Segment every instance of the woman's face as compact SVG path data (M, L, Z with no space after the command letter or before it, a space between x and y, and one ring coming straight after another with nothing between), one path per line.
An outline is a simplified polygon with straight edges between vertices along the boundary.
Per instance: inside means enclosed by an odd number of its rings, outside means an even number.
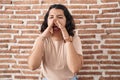
M53 28L54 32L55 31L61 30L54 24L55 21L59 21L60 25L61 24L64 28L66 24L66 18L62 9L56 9L54 8L50 10L48 18L48 25L49 27L52 23L54 27Z

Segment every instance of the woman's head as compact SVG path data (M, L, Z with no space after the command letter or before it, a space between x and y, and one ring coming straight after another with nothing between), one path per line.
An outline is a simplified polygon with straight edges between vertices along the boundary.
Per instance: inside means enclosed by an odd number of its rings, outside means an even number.
M50 21L52 17L51 15L54 15L54 13L59 15L58 17L59 20L61 20L60 22L65 26L70 36L74 36L74 34L73 31L75 26L74 20L73 20L73 18L66 7L64 5L61 5L61 4L55 4L50 6L44 18L44 20L41 27L41 32L43 32L48 27L48 23L50 23ZM62 13L63 15L61 15ZM61 18L62 17L62 19ZM56 12L55 12L56 11ZM60 15L59 14L60 14Z

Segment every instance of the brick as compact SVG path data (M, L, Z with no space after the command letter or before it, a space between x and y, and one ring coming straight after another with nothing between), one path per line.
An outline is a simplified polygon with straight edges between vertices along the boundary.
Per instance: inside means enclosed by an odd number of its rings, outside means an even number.
M114 35L101 35L101 38L104 39L114 39L112 38L116 39L119 39L120 37L120 35L116 35L118 34Z
M8 48L8 45L6 44L0 44L0 48Z
M21 1L12 1L12 4L20 4L18 5L25 4L39 4L39 0L25 0Z
M0 4L0 9L2 9L2 6Z
M27 26L13 26L14 29L38 29L38 26L31 26L25 25Z
M79 77L79 80L94 80L94 78L92 77Z
M106 55L99 55L98 54L97 59L108 59L108 56Z
M5 15L0 15L0 19L8 19L10 17Z
M0 14L13 14L13 11L1 11L0 9Z
M6 68L9 68L9 65L0 65L0 69L4 68L2 69ZM0 54L0 56L1 56L1 55Z
M0 30L0 33L18 33L18 30Z
M83 22L88 23L110 23L111 21L111 19L100 19L98 20L86 20Z
M28 69L28 66L20 65L12 65L12 68L15 69L20 69L25 70L23 69Z
M10 38L12 36L9 34L0 34L0 38L2 39L2 38L6 39L4 38Z
M10 73L15 74L13 73L17 74L15 73L20 73L20 70L0 70L0 73Z
M21 32L23 33L21 34L39 34L41 32L37 30L25 30Z
M35 39L39 36L35 35L15 35L14 38L17 39Z
M98 49L100 47L98 45L94 45L93 47L94 49Z
M98 14L100 12L97 10L72 10L72 14Z
M29 41L22 40L18 41L18 43L23 44L33 44L35 42L33 41Z
M105 44L120 44L120 40L105 40Z
M31 49L28 51L25 50L21 51L21 54L31 54Z
M28 16L30 15L23 16L25 15L19 16L13 16L15 15L11 16L11 19L36 19L36 16Z
M80 38L83 39L87 39L91 38L92 39L93 38L94 40L95 36L94 34L89 34L91 35L80 35Z
M114 21L115 23L119 23L120 21L120 19L115 19Z
M27 24L42 24L44 22L42 21L28 21Z
M98 2L95 0L91 0L93 1L89 0L70 0L70 3L79 4L96 4Z
M120 63L119 61L111 61L107 60L109 61L100 61L100 64L110 64L119 65Z
M120 33L120 30L118 29L108 29L110 30L106 30L107 35L108 34L119 33Z
M16 61L11 59L7 60L0 60L0 63L16 63Z
M100 69L109 70L119 70L120 68L120 66L100 66Z
M82 57L86 60L87 58L89 60L90 59L94 59L94 56L90 55L92 56L86 56Z
M98 80L120 80L120 77L115 77L109 76L111 77L100 77L100 79Z
M0 55L0 58L12 58L12 55Z
M118 59L119 61L120 57L120 56L111 56L112 59L116 59L117 60ZM119 50L118 52L120 53Z
M17 40L8 39L6 40L0 40L0 43L15 43L16 41Z
M109 19L114 18L120 17L120 14L97 14L99 15L95 15L96 20L98 18L111 18Z
M81 70L91 70L91 66L83 66Z
M29 10L30 8L30 6L5 6L5 10Z
M0 20L0 23L13 24L22 24L24 22L21 20Z
M3 74L5 75L0 75L0 78L12 78L12 75L9 75L5 74L7 75Z
M0 50L1 53L11 53L12 54L19 53L19 51L17 50Z
M120 75L120 72L119 71L113 72L115 71L110 72L112 71L108 71L104 73L107 75Z
M120 28L120 24L103 24L102 27L105 28Z
M15 55L14 57L18 59L27 59L29 57L25 55Z
M99 44L100 42L101 41L93 40L85 40L81 42L83 43L81 44Z
M12 27L9 25L0 25L0 28L10 29Z
M97 64L98 66L99 62L100 61L85 61L84 59L84 65L92 64L96 65Z
M97 25L91 24L87 25L78 25L74 28L79 29L96 29L97 27Z
M24 65L22 64L27 64L29 62L25 61L18 61L19 64Z
M90 5L89 8L92 9L96 9L109 8L114 8L118 7L118 4L114 4L116 3L112 4L103 4L99 5L101 4L95 5Z
M85 5L67 5L67 8L70 9L87 9L87 6Z
M96 66L93 66L92 69L93 70L97 70L100 69Z
M37 17L40 19L44 19L44 17L45 16L41 15Z
M50 7L47 5L34 5L33 4L32 9L48 9Z
M65 0L44 0L40 3L45 4L50 4L59 3L64 4L68 2Z
M31 49L33 47L31 46L25 46L19 45L21 46L15 45L17 46L14 45L10 47L12 48L10 49Z
M16 14L41 14L41 12L36 10L32 10L28 11L16 11Z
M80 24L81 22L82 21L76 19L74 20L75 24Z
M77 74L82 75L101 75L103 73L95 71L94 72L88 71L90 72L81 72Z
M19 76L15 75L15 79L29 79L38 80L38 77L34 76L27 76L17 75Z
M24 71L26 70L22 71L24 74L31 74L29 75L33 74L31 75L40 74L40 71Z
M81 34L97 34L104 33L104 30L102 29L98 29L94 30L79 30L78 33Z
M83 51L83 54L103 54L103 51L102 50L98 50L92 51L88 50L90 51Z
M115 13L120 12L120 11L119 7L118 9L114 9L102 10L102 14L109 13Z
M79 20L84 19L93 19L93 16L91 15L83 15L79 14L81 15L72 15L74 19L81 19Z
M101 48L104 49L120 49L120 45L101 45Z
M82 49L92 49L92 47L90 46L82 46Z
M110 50L109 49L108 54L119 54L120 52L120 51L115 50L117 51L114 50Z
M100 0L103 2L120 2L120 0Z
M13 2L10 0L0 0L0 4L11 4Z

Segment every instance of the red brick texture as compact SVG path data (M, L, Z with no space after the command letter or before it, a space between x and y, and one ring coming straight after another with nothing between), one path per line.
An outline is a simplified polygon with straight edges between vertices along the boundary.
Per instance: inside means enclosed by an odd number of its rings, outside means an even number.
M44 15L50 4L57 3L65 4L69 9L69 10L73 16L76 24L76 33L78 33L81 39L84 56L84 63L83 67L79 72L78 74L79 80L120 80L120 0L0 0L0 80L40 80L40 68L34 71L31 71L28 67L27 63L27 59L30 54L30 51L36 38L39 34L39 31Z

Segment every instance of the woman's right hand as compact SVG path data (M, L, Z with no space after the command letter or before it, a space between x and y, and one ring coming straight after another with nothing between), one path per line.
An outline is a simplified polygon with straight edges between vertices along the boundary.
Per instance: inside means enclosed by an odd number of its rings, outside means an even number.
M53 28L54 20L51 20L48 24L48 26L41 35L42 37L46 38L50 36L52 33L53 35Z

